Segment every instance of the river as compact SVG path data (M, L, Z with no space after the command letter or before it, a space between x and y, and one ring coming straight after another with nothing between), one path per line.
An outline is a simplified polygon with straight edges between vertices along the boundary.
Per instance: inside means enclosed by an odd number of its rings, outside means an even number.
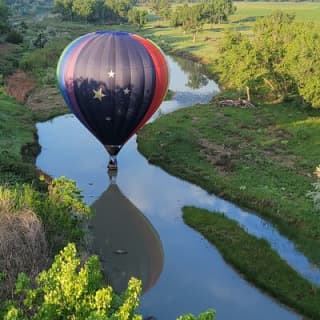
M313 267L304 256L297 251L292 243L284 237L268 222L262 219L253 212L246 211L227 201L208 193L200 188L170 175L161 169L152 165L138 152L135 137L130 140L121 151L118 161L119 169L117 177L109 177L107 171L108 157L103 147L78 121L73 115L65 115L37 125L41 152L37 159L37 166L52 177L65 176L76 181L79 188L83 190L84 199L87 204L92 205L96 213L90 224L94 251L98 254L113 286L119 291L123 290L129 277L133 274L144 281L144 290L139 310L143 315L163 320L175 319L179 314L192 313L197 314L209 308L214 308L217 312L217 319L225 320L236 319L303 319L284 306L279 304L243 279L233 268L226 264L217 250L200 235L183 223L181 208L186 204L223 212L229 217L237 221L250 233L268 240L276 251L306 278L315 283L320 283L320 270ZM182 59L167 57L171 71L170 88L176 93L171 100L163 102L159 111L153 118L180 108L199 103L207 103L219 89L217 85L202 74L199 65Z

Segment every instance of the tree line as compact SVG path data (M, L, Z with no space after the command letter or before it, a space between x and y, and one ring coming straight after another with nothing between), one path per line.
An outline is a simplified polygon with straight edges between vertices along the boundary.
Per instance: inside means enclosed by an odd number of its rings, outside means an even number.
M9 10L7 5L4 0L0 0L0 35L7 31L8 29L8 24Z
M254 27L254 36L250 37L237 31L227 31L220 49L220 57L217 62L221 82L227 86L246 91L247 99L250 100L252 94L267 99L288 99L299 96L305 102L316 108L320 107L320 31L313 23L296 21L295 16L276 10L273 14L257 21Z
M194 5L190 5L186 4L177 6L170 16L170 24L174 27L181 27L185 32L189 32L193 34L193 42L195 42L197 33L202 30L202 28L205 23L214 24L219 24L228 20L228 17L236 11L236 7L234 5L232 0L208 0Z
M60 13L64 19L72 20L81 19L89 22L120 23L124 23L128 22L137 26L140 30L147 23L148 11L137 6L138 0L54 0L54 12ZM235 7L232 0L207 0L192 5L184 4L176 6L174 10L171 10L172 1L166 0L148 0L143 3L160 19L165 20L169 20L171 25L175 27L181 27L186 32L191 32L194 36L194 42L196 33L200 31L205 23L209 23L213 24L227 21L229 15L235 12Z

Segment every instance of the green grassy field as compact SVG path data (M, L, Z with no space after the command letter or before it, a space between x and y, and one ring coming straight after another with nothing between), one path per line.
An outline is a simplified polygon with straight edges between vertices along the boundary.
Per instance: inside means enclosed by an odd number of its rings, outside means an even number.
M312 21L316 23L320 23L320 3L310 2L301 2L297 3L293 2L235 2L237 9L236 13L233 15L232 19L234 22L238 20L245 19L252 17L254 18L264 16L271 14L275 10L281 10L291 14L295 14L298 21Z
M288 104L264 106L252 109L224 108L211 104L184 109L162 117L142 130L138 136L138 148L151 162L161 166L170 173L199 185L205 189L253 210L261 214L274 223L280 231L295 242L300 250L306 254L315 263L320 264L320 215L315 210L312 200L307 197L306 193L314 188L310 185L316 180L313 172L319 163L320 154L319 141L320 130L318 112L310 110L303 110Z
M146 36L150 37L164 47L168 46L174 50L180 50L187 51L198 57L204 62L211 65L214 70L214 60L217 58L219 45L223 35L223 31L229 29L234 29L249 34L252 32L252 28L256 20L271 13L276 10L281 10L288 13L295 14L297 21L311 21L320 25L320 3L306 2L301 3L275 2L235 2L237 10L234 14L230 16L228 23L213 25L205 24L202 31L198 33L195 44L193 43L191 34L185 34L181 28L173 28L169 26L167 22L154 21L149 23L147 27L143 32Z

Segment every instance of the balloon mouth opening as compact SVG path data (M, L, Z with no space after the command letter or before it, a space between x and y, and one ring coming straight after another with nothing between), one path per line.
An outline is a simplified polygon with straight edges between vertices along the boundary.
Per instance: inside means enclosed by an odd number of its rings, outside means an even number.
M107 151L108 152L110 156L116 156L118 154L122 147L122 145L106 145L104 146Z

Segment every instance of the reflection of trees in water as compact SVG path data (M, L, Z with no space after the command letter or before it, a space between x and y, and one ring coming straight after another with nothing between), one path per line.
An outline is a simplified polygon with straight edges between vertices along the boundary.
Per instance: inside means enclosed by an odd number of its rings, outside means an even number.
M163 265L163 250L161 241L157 232L148 220L139 209L132 204L123 194L117 185L112 181L107 189L92 206L95 213L90 222L92 241L92 246L94 253L98 254L102 262L102 265L110 283L117 292L122 292L127 286L128 281L131 277L135 277L143 281L143 291L150 289L157 281L162 271Z
M205 68L202 64L191 61L180 57L174 56L172 56L172 58L180 67L185 73L188 73L188 81L185 85L190 88L193 89L198 89L202 87L207 85L209 80L208 79L204 74L205 72Z

